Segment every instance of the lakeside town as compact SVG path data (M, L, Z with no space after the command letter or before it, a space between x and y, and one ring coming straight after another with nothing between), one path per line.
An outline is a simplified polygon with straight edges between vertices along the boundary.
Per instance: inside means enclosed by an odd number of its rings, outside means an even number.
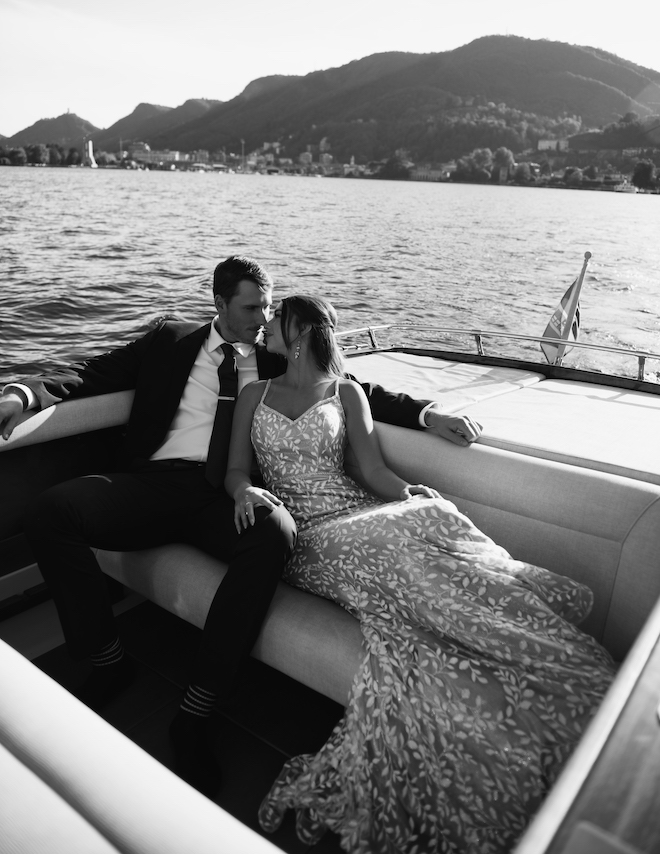
M9 149L0 148L0 166L61 166L112 169L138 169L222 173L402 180L430 182L491 183L629 192L660 193L659 172L654 162L660 158L660 148L602 149L577 148L567 139L539 139L535 149L528 149L515 155L507 147L474 149L470 154L444 163L414 163L406 149L397 149L389 159L357 163L353 156L347 163L336 161L328 139L322 139L318 145L309 145L296 157L284 156L280 142L268 142L247 152L243 142L240 153L199 149L191 152L152 149L147 143L139 141L120 146L117 152L94 151L92 140L84 140L80 148L38 144Z
M483 37L448 54L413 55L392 53L364 57L340 67L292 77L275 75L253 80L230 102L194 97L175 107L142 102L105 130L71 112L39 121L8 138L0 136L0 165L73 166L223 173L502 184L650 193L660 191L660 83L651 69L632 70L629 62L582 46L496 35Z

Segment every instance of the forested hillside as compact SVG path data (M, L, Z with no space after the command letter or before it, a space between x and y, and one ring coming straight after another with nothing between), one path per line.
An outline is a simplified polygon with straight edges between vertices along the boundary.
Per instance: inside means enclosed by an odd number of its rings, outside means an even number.
M209 111L205 116L148 140L153 147L187 150L194 148L237 150L242 138L248 150L267 141L279 141L292 156L326 138L336 158L378 159L404 147L414 160L445 160L478 146L506 146L515 151L534 145L540 137L562 137L613 122L632 110L642 117L658 111L660 100L660 74L592 48L505 36L493 36L480 39L453 51L426 55L395 53L372 56L337 68L292 78L277 78L270 87L264 80L263 91L247 92Z
M194 98L175 108L143 104L106 130L99 130L75 116L41 122L5 141L5 147L38 143L81 144L83 136L92 139L96 150L117 151L120 143L143 142L158 150L226 152L252 151L267 143L279 143L280 156L294 159L309 148L317 152L320 145L337 161L362 163L388 158L401 149L413 162L443 162L481 147L506 147L515 153L535 147L540 138L558 139L590 132L588 139L604 141L596 132L606 128L612 143L634 145L655 141L644 122L660 112L660 74L595 48L509 36L488 36L451 51L423 55L397 52L372 55L341 66L300 76L271 76L252 81L241 94L226 103ZM61 128L68 123L75 142Z

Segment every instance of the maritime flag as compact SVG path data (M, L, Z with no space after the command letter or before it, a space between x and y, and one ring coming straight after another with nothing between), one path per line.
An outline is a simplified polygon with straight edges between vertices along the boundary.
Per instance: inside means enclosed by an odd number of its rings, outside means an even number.
M556 339L557 343L547 342L540 343L541 348L547 360L550 364L560 365L563 357L570 348L568 341L576 342L578 338L580 325L580 294L591 253L587 251L584 255L584 260L581 272L565 293L553 314L543 334L544 338Z
M559 341L577 341L579 333L580 321L579 292L577 292L578 280L577 278L572 285L568 288L554 312L543 334L543 338L555 338ZM569 349L564 345L542 342L540 346L548 362L552 364L556 361L557 355L561 347L563 356Z

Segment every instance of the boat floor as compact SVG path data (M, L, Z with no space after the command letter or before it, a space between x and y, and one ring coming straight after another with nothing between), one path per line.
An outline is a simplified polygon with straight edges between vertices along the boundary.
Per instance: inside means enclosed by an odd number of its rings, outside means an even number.
M214 801L232 815L289 854L339 854L339 837L329 832L315 845L310 847L296 839L294 814L290 810L276 833L266 835L258 828L257 813L260 804L287 758L297 754L318 751L343 713L343 707L256 660L251 659L236 697L227 708L213 716L213 752L223 768L223 783ZM200 637L199 630L149 602L142 602L117 615L119 631L126 650L136 663L138 676L134 685L104 710L102 717L167 767L172 767L173 757L168 739L168 726L179 705L189 666ZM34 657L33 663L67 689L78 684L87 672L87 665L71 661L63 645L59 645ZM38 615L27 612L12 620L12 632L15 637L17 618L25 631ZM51 601L34 608L47 621L55 617Z

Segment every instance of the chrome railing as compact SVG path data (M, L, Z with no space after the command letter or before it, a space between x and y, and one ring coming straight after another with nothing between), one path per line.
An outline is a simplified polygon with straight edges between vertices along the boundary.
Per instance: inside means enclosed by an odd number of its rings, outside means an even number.
M409 324L384 324L356 328L337 333L338 339L363 335L368 337L369 345L350 344L342 348L345 352L356 350L378 349L380 345L376 333L385 330L394 330L404 332L431 332L438 336L457 335L473 338L476 348L476 353L481 356L487 355L484 345L484 339L493 338L505 339L522 342L545 343L560 347L561 356L552 364L561 365L563 358L562 350L576 348L589 351L604 352L615 354L619 356L634 358L637 362L637 379L644 380L648 360L660 360L660 354L642 351L576 341L560 342L555 338L519 334L488 330L477 330Z

